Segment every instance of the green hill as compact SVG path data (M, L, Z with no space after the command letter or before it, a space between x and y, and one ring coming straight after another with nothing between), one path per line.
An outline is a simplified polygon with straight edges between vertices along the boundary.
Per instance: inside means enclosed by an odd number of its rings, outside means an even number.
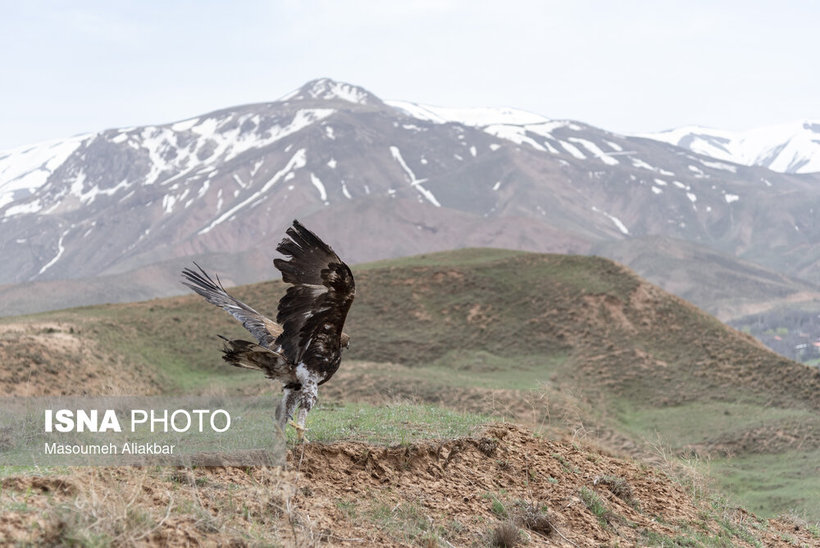
M693 306L640 279L625 267L601 258L476 249L467 249L365 265L355 269L357 296L346 328L353 340L339 374L320 391L320 403L355 401L382 403L401 398L436 403L453 408L512 417L541 428L548 436L583 436L618 451L644 456L697 458L723 486L763 514L796 509L813 519L820 517L820 502L808 495L820 489L816 465L820 460L820 371L779 357L745 334L733 330ZM0 321L0 357L7 365L0 380L8 393L181 392L227 390L250 392L271 389L255 375L221 365L217 335L246 337L246 333L230 317L193 295L131 304L87 307ZM230 290L238 297L271 316L284 287L275 281ZM75 364L68 375L65 363Z

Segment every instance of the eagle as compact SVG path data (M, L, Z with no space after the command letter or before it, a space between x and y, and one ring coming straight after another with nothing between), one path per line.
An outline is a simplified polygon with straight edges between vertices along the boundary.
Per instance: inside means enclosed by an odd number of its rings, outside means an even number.
M300 442L304 439L306 417L317 400L319 387L332 377L340 366L342 349L349 347L349 336L343 332L344 323L355 295L355 283L351 270L326 243L295 219L276 249L288 259L275 258L273 264L281 272L283 281L291 285L279 301L275 322L227 293L217 275L215 280L194 261L197 271L187 267L182 270L183 284L236 318L259 341L231 340L224 337L223 359L233 366L262 371L266 377L283 385L283 395L275 414L278 427L283 433L288 423L295 428ZM292 420L297 406L299 410L297 421Z

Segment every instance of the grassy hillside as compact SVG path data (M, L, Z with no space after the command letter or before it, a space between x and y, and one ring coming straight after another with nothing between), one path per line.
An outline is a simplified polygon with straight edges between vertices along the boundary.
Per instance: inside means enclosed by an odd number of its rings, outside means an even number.
M794 509L820 519L820 502L809 496L820 488L817 471L820 424L820 371L777 356L748 336L730 329L693 306L641 280L629 270L609 260L592 257L532 254L501 250L471 249L369 264L356 269L357 295L346 329L354 337L339 374L319 392L323 406L362 401L380 405L408 400L517 419L556 437L567 434L595 440L623 453L697 457L726 488L765 515ZM89 307L0 321L0 358L8 365L0 378L7 392L20 394L128 391L173 393L223 391L256 392L269 389L256 375L222 366L217 335L247 337L239 324L195 295L130 304ZM279 281L232 289L239 298L272 315L283 288ZM65 382L66 363L76 364L68 378L83 382ZM771 461L779 460L775 479Z
M288 453L288 468L254 467L206 467L193 469L166 467L72 468L23 473L16 471L0 477L0 542L6 545L166 546L170 545L281 546L619 546L810 547L820 540L820 529L792 516L769 520L755 517L710 492L692 469L669 464L660 468L610 456L585 444L550 441L513 424L497 423L474 429L489 418L406 404L386 407L353 406L316 412L324 442L295 446ZM410 420L417 436L402 438ZM341 430L327 436L330 425Z

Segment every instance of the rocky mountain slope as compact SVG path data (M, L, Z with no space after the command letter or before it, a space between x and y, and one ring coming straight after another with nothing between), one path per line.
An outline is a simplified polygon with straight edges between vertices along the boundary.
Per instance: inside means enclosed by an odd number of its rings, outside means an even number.
M820 202L820 174L786 174L709 158L654 140L622 136L573 121L556 121L510 109L440 109L403 102L387 102L356 86L323 79L308 84L276 102L231 108L166 125L114 129L0 153L0 250L6 258L0 265L0 285L121 274L162 261L212 254L269 253L284 226L297 216L321 233L337 233L338 251L353 262L468 246L491 246L543 251L588 252L595 243L656 234L692 242L789 274L817 281L820 233L816 212ZM271 275L267 267L250 275L257 280Z

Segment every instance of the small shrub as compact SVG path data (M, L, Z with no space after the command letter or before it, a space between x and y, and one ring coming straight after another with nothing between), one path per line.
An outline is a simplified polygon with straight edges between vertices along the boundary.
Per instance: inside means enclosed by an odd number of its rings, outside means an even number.
M358 512L357 505L356 501L351 501L340 499L336 500L336 507L343 515L349 519L354 519L358 516Z
M490 457L494 456L498 444L496 440L489 438L482 438L478 444L478 448L485 456Z
M586 487L582 487L579 493L580 497L589 510L605 525L609 523L610 519L610 513L599 496L593 491Z
M639 509L639 504L634 495L634 491L626 480L617 476L606 475L608 476L596 477L593 483L596 485L603 485L617 497L633 508L637 510Z
M508 517L508 512L505 506L501 501L495 494L487 492L482 495L482 497L490 501L490 509L496 517L504 519Z
M573 465L564 457L558 453L553 453L551 456L557 460L562 466L565 471L577 474L579 473L579 469Z
M209 483L206 478L202 477L197 478L192 470L184 468L177 468L168 475L169 480L175 483L188 486L203 486Z
M520 532L517 526L508 521L500 524L493 530L491 537L491 545L500 548L511 548L519 545L521 541Z
M494 498L491 504L491 509L494 514L499 517L503 518L507 517L507 511L503 503L499 500Z
M520 501L516 505L514 515L516 522L527 529L545 536L550 535L554 529L549 515L545 506L538 506L537 504Z

